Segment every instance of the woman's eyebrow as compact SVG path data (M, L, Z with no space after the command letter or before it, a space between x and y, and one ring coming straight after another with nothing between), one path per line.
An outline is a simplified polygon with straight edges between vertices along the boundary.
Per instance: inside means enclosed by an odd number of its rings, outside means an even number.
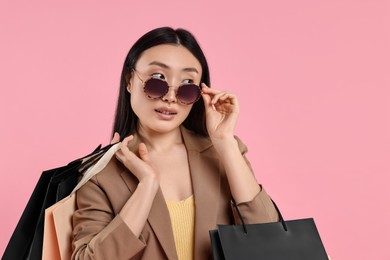
M149 65L154 65L159 66L166 69L170 69L171 68L167 65L161 62L155 61L151 61L153 62L149 63Z
M190 67L188 68L184 68L183 71L190 72L194 72L198 74L199 74L198 70L196 68Z
M171 69L168 65L161 62L155 61L153 61L148 64L150 65L155 65L161 67L165 69ZM181 70L188 72L192 72L199 73L197 69L193 67L187 67L189 68L185 68Z

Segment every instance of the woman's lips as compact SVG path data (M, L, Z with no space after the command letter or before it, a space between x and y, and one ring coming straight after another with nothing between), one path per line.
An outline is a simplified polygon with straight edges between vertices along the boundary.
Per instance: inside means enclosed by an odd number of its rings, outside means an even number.
M168 108L156 108L155 111L159 117L160 118L164 120L170 120L174 118L174 117L177 113L174 109Z

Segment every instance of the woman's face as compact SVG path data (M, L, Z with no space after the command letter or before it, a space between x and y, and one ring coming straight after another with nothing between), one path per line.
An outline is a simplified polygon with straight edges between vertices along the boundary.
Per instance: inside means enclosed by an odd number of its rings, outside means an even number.
M135 66L135 72L132 72L132 76L127 89L130 93L132 109L139 119L139 128L143 131L149 131L161 133L169 132L177 129L187 117L193 105L185 105L178 101L176 97L176 92L179 86L184 83L192 83L199 85L201 80L202 70L201 65L197 59L184 47L180 45L163 44L155 46L144 51L138 60ZM144 93L144 86L142 81L146 81L152 77L159 78L165 80L170 87L168 93L161 98L151 99Z

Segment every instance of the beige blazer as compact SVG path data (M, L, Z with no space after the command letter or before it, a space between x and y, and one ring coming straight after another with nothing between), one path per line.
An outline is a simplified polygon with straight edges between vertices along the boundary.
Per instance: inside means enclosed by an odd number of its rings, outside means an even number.
M138 181L114 156L107 166L80 189L76 192L76 196L78 210L73 215L73 250L72 259L138 259L158 260L163 259L178 259L168 210L161 189L158 192L155 198L148 218L140 237L136 237L118 214L123 206L136 188ZM212 259L209 234L209 229L215 229L217 224L233 224L236 218L231 205L231 195L227 179L223 167L219 161L215 150L209 138L201 137L196 135L182 127L182 135L188 154L190 168L195 201L195 232L194 259L201 260ZM252 201L240 203L239 207L244 219L248 223L256 223L277 221L277 214L265 190L263 188ZM129 148L134 152L140 140L136 135ZM246 146L237 138L242 155L246 153Z

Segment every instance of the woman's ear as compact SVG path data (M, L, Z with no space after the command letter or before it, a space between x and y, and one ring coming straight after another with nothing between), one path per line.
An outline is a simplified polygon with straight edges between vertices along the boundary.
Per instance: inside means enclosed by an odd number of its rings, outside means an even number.
M132 70L131 72L127 73L126 77L127 89L128 92L131 93L131 81L133 74Z

